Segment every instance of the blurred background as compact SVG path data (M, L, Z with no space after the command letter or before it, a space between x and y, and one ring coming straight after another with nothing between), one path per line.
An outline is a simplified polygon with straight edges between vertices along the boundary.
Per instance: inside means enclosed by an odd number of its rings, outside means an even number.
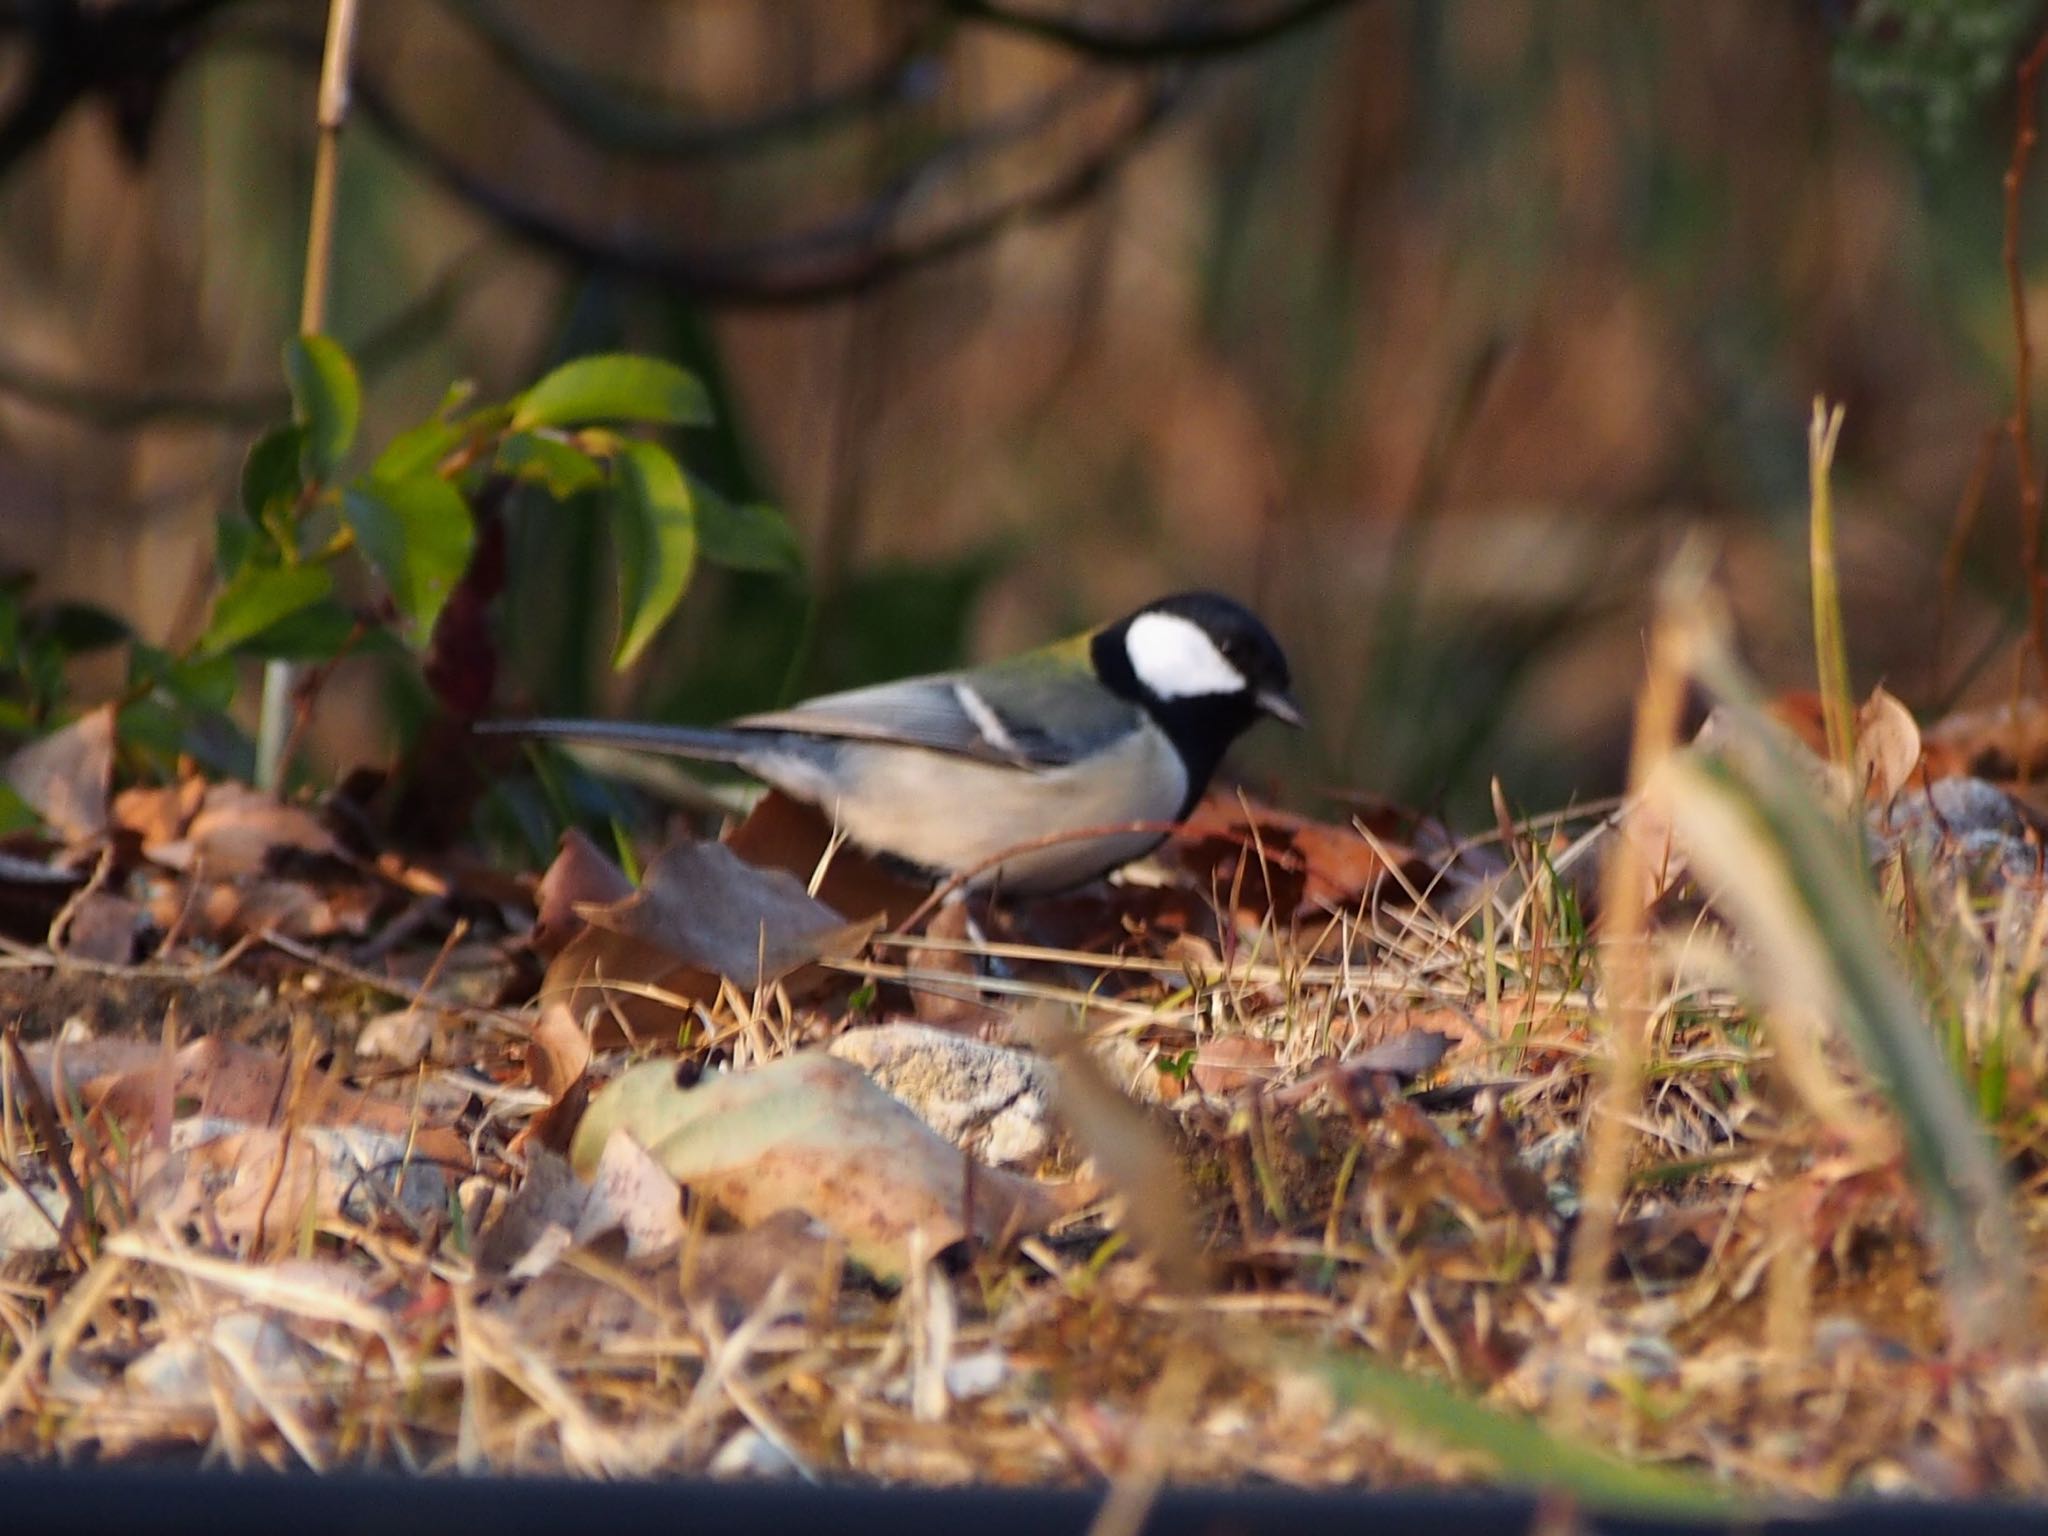
M728 491L783 508L807 556L801 578L701 571L670 634L628 675L611 675L613 578L598 525L569 511L517 519L504 614L506 704L695 718L1036 642L1180 585L1216 585L1257 604L1291 650L1314 731L1246 743L1246 776L1300 797L1338 785L1485 822L1490 777L1527 810L1616 789L1654 575L1685 529L1716 535L1750 655L1772 687L1811 687L1804 431L1815 393L1847 405L1838 481L1854 674L1928 711L2009 692L2025 606L2013 470L1994 433L2012 400L2014 333L2001 241L2019 62L2040 24L2035 1L1229 0L383 0L365 6L344 159L330 328L363 362L369 443L421 418L459 378L502 396L568 355L626 347L676 357L713 385L721 424L684 442L686 461ZM151 644L180 645L203 624L219 514L251 438L287 408L277 358L297 320L324 4L303 0L0 0L0 566L124 614ZM309 748L331 771L390 752L404 700L364 661L325 693ZM2039 190L2023 220L2029 273L2048 255Z

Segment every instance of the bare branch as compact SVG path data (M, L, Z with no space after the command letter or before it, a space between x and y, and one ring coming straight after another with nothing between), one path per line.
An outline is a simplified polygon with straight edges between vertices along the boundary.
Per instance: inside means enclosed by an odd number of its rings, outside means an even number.
M1086 199L1164 125L1184 93L1179 78L1160 78L1135 92L1135 104L1096 147L1048 179L1012 196L962 214L950 223L898 243L890 234L910 198L930 185L934 175L977 157L1012 149L1047 130L1079 103L1107 89L1099 81L1070 80L1011 113L943 142L852 213L789 234L692 249L661 247L626 236L607 237L580 227L517 190L464 165L411 121L372 78L356 83L356 108L365 123L434 183L508 232L585 265L676 289L708 305L767 307L817 302L869 290L904 273L966 253L1017 226L1056 216ZM261 49L310 68L317 60L317 43L292 31L238 29L221 40Z
M1072 15L1012 6L997 0L941 0L945 10L963 21L1022 34L1107 64L1137 66L1180 60L1207 59L1249 51L1360 0L1291 0L1259 15L1199 23L1165 21L1145 27L1113 26L1085 21Z
M682 104L661 101L620 82L560 63L547 46L533 38L496 0L439 0L509 70L537 95L570 131L599 149L622 156L683 160L748 154L861 121L870 114L933 95L944 68L936 52L944 25L930 23L915 29L883 58L856 75L789 104L730 120L692 120Z

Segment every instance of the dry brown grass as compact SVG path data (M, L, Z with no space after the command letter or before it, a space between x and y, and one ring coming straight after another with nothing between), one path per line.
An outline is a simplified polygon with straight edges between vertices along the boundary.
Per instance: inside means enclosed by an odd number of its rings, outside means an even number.
M1833 1121L1788 1073L1771 1030L1730 990L1734 952L1696 917L1648 928L1633 952L1647 1022L1639 1101L1627 1109L1611 1261L1567 1284L1614 961L1586 937L1555 833L1519 844L1511 867L1456 919L1389 880L1374 899L1317 925L1265 921L1224 960L1187 940L1133 935L1118 954L889 935L851 969L901 991L977 992L997 1010L1052 1004L1075 1011L1107 1069L1171 1136L1208 1279L1173 1291L1116 1231L1114 1199L1019 1245L973 1252L958 1270L922 1266L894 1293L830 1271L724 1274L717 1225L700 1201L682 1254L649 1267L598 1245L523 1283L479 1271L477 1243L523 1175L509 1144L547 1099L522 1086L520 1022L451 1002L485 951L450 953L428 1000L457 1047L404 1091L449 1090L478 1167L439 1218L310 1209L290 1242L253 1262L198 1222L120 1221L113 1148L77 1248L8 1260L0 1290L0 1449L61 1458L181 1445L231 1466L352 1463L603 1475L700 1470L899 1481L1272 1480L1307 1486L1535 1478L1644 1501L1911 1488L1933 1493L2039 1490L2040 1359L2023 1350L1957 1350L1887 1108L1838 1044L1807 1062L1841 1094ZM1988 914L1939 881L1915 897L1920 950L1948 955L1952 1016L1980 1073L1994 1058L2007 1083L1999 1133L2022 1186L2013 1229L2030 1260L2041 1252L2039 1129L2026 1103L2048 1060L2028 1003L2048 914L2017 891ZM767 1060L854 1028L847 982L808 1002L723 989L691 1038ZM243 955L289 1014L346 1054L368 997L344 965L310 971L258 946ZM123 1008L118 976L95 976L139 1035L155 1037L165 997L224 1031L258 1015L235 972L192 967ZM1420 1100L1343 1063L1416 1027L1455 1036ZM21 950L5 963L6 1013L47 1034L68 1008L47 955ZM13 1081L0 1154L19 1171L40 1151ZM1254 1065L1224 1092L1201 1093L1205 1052ZM1599 1458L1606 1452L1684 1480L1636 1485ZM1551 1417L1552 1443L1518 1447L1522 1416ZM940 963L965 948L996 980Z

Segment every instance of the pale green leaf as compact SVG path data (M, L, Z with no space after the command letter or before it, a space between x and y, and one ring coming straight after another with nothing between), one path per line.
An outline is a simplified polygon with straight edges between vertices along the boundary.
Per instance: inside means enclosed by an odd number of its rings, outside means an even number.
M209 627L194 650L201 657L221 655L261 636L265 630L325 597L332 587L332 578L322 565L246 566L217 594Z
M350 488L343 498L343 517L355 535L359 548L384 580L396 604L421 641L431 634L435 619L466 568L475 540L474 522L469 506L452 484L429 473L395 481L365 480Z
M628 443L614 462L613 507L618 562L621 637L613 664L622 670L636 660L677 607L690 581L697 550L694 504L682 472L671 455L654 444Z
M517 402L512 421L514 430L618 421L666 425L705 425L712 419L709 398L701 383L687 371L661 359L629 354L606 354L576 359L550 372Z
M360 420L361 388L354 364L340 345L324 335L304 335L293 338L286 347L286 369L294 405L295 420L305 431L305 463L316 478L325 479L334 472L353 444Z

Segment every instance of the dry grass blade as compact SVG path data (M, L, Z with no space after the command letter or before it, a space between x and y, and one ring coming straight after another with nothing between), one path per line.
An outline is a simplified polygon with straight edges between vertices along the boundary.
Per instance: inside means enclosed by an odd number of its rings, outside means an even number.
M1074 1029L1048 1011L1018 1026L1058 1068L1057 1115L1092 1159L1099 1174L1124 1200L1123 1227L1154 1260L1165 1283L1177 1292L1193 1294L1205 1285L1206 1268L1194 1225L1191 1202L1171 1146L1147 1114L1112 1083Z
M1809 430L1810 522L1811 585L1815 650L1829 757L1838 766L1847 767L1855 761L1855 717L1838 580L1831 480L1833 462L1843 418L1842 406L1829 407L1817 397Z
M1837 1020L1881 1088L1903 1131L1908 1157L1944 1259L1956 1340L1965 1346L2020 1342L2027 1291L2008 1190L1982 1127L1935 1042L1926 1011L1894 961L1893 946L1863 870L1858 834L1834 819L1753 703L1724 642L1702 620L1698 675L1728 706L1728 749L1715 755L1690 754L1670 760L1659 788L1683 846L1755 954L1755 984L1775 1004L1775 1022L1817 1018Z
M1640 1103L1652 1023L1650 958L1646 942L1649 870L1641 832L1625 820L1617 827L1603 882L1601 950L1606 986L1607 1057L1581 1185L1581 1221L1573 1244L1570 1279L1579 1301L1571 1326L1584 1340L1611 1256L1614 1235L1627 1180L1633 1119ZM1648 783L1669 756L1676 738L1687 672L1685 637L1673 615L1699 581L1699 559L1682 557L1667 584L1636 715L1630 770L1632 802L1641 805ZM1554 1423L1574 1423L1582 1409L1586 1377L1572 1371L1553 1405Z

